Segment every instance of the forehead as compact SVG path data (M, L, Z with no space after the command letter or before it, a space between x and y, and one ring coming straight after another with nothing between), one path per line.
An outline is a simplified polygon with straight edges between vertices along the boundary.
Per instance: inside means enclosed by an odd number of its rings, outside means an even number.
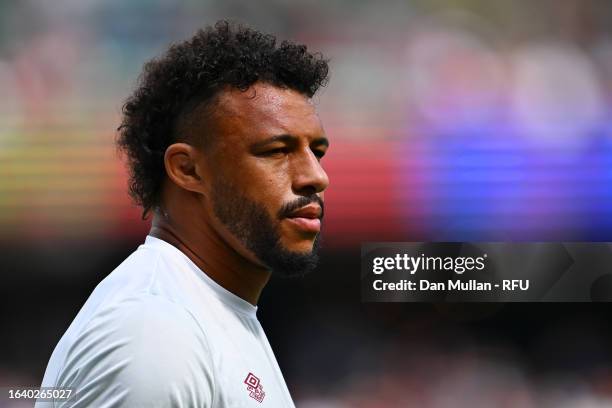
M257 83L244 91L232 88L223 91L218 95L214 110L217 131L223 134L222 138L231 143L252 143L271 136L286 134L312 139L323 136L323 130L314 105L310 99L296 91L262 83Z

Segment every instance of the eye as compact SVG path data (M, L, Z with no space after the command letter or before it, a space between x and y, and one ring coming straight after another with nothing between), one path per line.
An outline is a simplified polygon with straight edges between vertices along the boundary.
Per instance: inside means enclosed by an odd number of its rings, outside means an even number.
M266 150L265 155L269 156L284 155L288 153L288 148L286 147L278 147L280 148L275 148L267 151Z

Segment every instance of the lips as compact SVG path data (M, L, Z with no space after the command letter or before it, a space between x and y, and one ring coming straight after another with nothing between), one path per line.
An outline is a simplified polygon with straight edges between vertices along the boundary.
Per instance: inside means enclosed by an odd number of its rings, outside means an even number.
M321 207L315 204L311 204L301 208L291 213L286 219L297 227L307 232L318 233L321 227L321 221L322 211Z
M315 204L311 204L306 206L292 212L289 216L289 218L304 218L313 219L317 218L320 219L322 214L322 210L320 206Z

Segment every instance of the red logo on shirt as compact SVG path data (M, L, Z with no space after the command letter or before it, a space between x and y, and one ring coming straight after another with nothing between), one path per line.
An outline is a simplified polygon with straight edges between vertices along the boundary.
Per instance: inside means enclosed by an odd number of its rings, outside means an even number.
M261 384L260 383L260 379L253 374L249 372L244 382L247 386L247 390L249 391L249 396L254 399L261 403L266 395Z

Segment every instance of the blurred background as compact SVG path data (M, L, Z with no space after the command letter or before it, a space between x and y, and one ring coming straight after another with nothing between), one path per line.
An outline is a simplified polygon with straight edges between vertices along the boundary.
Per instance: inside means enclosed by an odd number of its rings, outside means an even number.
M308 0L225 1L119 0L2 0L0 10L0 385L39 386L51 351L95 286L142 242L149 228L127 196L125 167L113 144L123 101L130 94L143 63L217 19L228 18L303 43L331 59L331 83L314 98L332 145L324 164L332 180L327 195L323 262L317 272L301 280L273 281L265 291L258 312L298 407L612 407L612 308L605 304L365 304L360 301L359 274L360 242L371 241L612 241L612 3L599 0L406 0L402 1Z

